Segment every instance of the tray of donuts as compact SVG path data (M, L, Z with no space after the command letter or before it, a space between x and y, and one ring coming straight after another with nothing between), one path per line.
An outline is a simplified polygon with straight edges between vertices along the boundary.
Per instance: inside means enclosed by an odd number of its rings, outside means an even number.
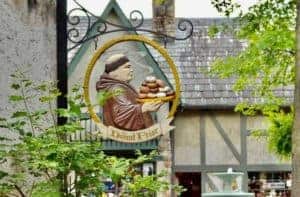
M139 89L139 93L138 96L137 101L141 103L150 102L167 102L173 100L175 97L175 92L168 86L166 86L164 81L160 79L158 79L154 76L147 76L145 80L141 85Z

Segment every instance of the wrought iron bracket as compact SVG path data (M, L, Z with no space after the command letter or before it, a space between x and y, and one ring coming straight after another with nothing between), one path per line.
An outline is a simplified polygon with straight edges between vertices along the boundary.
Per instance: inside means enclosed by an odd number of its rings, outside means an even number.
M80 4L77 0L73 0L78 7L73 9L68 12L67 17L67 22L69 26L67 33L68 39L74 45L67 49L69 51L90 40L95 39L102 35L115 32L127 31L138 32L146 32L157 36L163 39L165 46L169 40L185 40L192 36L194 27L191 21L187 19L183 19L179 20L177 27L180 32L186 32L185 37L177 37L168 35L151 29L147 29L141 28L144 23L144 18L142 12L135 10L132 11L129 16L130 16L129 20L132 26L125 26L116 24L103 19L99 16L93 14ZM75 15L76 12L81 12L87 21L87 25L86 29L83 34L80 34L79 27L81 23L81 16ZM107 25L114 27L113 30L109 29ZM91 32L95 27L96 25L96 32ZM92 22L93 17L95 20L95 22Z

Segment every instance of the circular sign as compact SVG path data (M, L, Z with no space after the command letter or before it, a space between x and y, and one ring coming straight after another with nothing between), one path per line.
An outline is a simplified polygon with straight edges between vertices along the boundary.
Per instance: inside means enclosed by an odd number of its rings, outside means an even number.
M157 43L143 36L139 35L125 35L120 37L112 39L107 42L100 48L95 52L89 64L88 64L84 78L84 82L83 86L84 92L84 99L87 105L89 113L91 117L100 128L102 134L103 130L107 130L98 116L94 110L90 100L89 88L91 75L97 61L106 50L115 45L122 42L133 41L145 43L151 46L159 52L165 59L169 66L174 77L175 83L175 96L171 107L168 116L166 118L165 124L167 122L170 123L176 111L177 107L179 103L180 93L180 81L178 73L175 65L172 59L169 55L167 51ZM145 130L137 131L123 131L115 128L114 130L109 132L115 134L114 136L110 134L102 137L108 137L118 141L135 143L137 142L146 141L154 138L164 133L161 132L154 132L153 135L144 134ZM135 133L139 134L138 137L134 136L127 136L127 134L131 134ZM116 132L126 133L122 135ZM123 137L113 137L117 135ZM169 125L168 129L172 128ZM166 124L162 125L166 126Z

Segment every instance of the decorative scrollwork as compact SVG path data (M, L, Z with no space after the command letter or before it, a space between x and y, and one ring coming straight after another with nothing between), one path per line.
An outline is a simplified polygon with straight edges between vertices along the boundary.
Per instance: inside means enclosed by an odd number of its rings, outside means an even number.
M178 28L179 30L184 32L187 31L188 31L188 33L185 37L181 38L174 38L177 40L184 40L190 37L193 33L193 25L191 21L186 19L181 19L183 20L180 20L178 24Z
M131 10L130 17L130 21L134 22L136 21L140 22L132 27L137 28L138 28L142 26L144 22L144 18L142 12L141 12L138 10L133 10L132 12Z
M85 9L79 8L75 8L71 10L70 10L68 14L67 22L70 26L70 27L67 32L68 40L76 45L76 44L80 44L82 43L81 41L85 40L85 39L88 35L89 29L91 29L91 19L88 13L84 11L86 10ZM76 12L83 12L81 13L85 14L85 18L87 19L87 27L86 31L82 34L80 34L80 29L75 27L81 24L81 18L83 18L83 16L74 15L72 14ZM81 35L83 36L80 36Z
M143 13L137 10L133 10L130 14L130 26L125 26L117 24L107 21L100 17L95 15L82 6L77 0L73 0L77 5L78 7L73 9L68 12L68 18L67 22L69 26L67 33L68 39L73 45L67 50L69 51L86 42L93 39L97 38L102 35L114 32L126 31L145 32L155 35L159 37L164 41L166 46L167 40L185 40L192 36L193 32L193 25L191 21L186 19L179 20L177 27L179 31L186 32L185 37L177 37L169 35L149 29L142 28L144 21ZM83 27L86 29L80 29L80 24L84 20L88 20L83 22L88 23ZM79 12L83 13L83 16L73 15ZM108 25L115 27L113 30L109 30Z

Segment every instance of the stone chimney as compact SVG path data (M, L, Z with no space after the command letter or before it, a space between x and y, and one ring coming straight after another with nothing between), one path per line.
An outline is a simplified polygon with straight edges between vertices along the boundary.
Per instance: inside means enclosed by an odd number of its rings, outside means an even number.
M153 18L153 30L158 32L172 36L175 36L175 0L152 0Z

